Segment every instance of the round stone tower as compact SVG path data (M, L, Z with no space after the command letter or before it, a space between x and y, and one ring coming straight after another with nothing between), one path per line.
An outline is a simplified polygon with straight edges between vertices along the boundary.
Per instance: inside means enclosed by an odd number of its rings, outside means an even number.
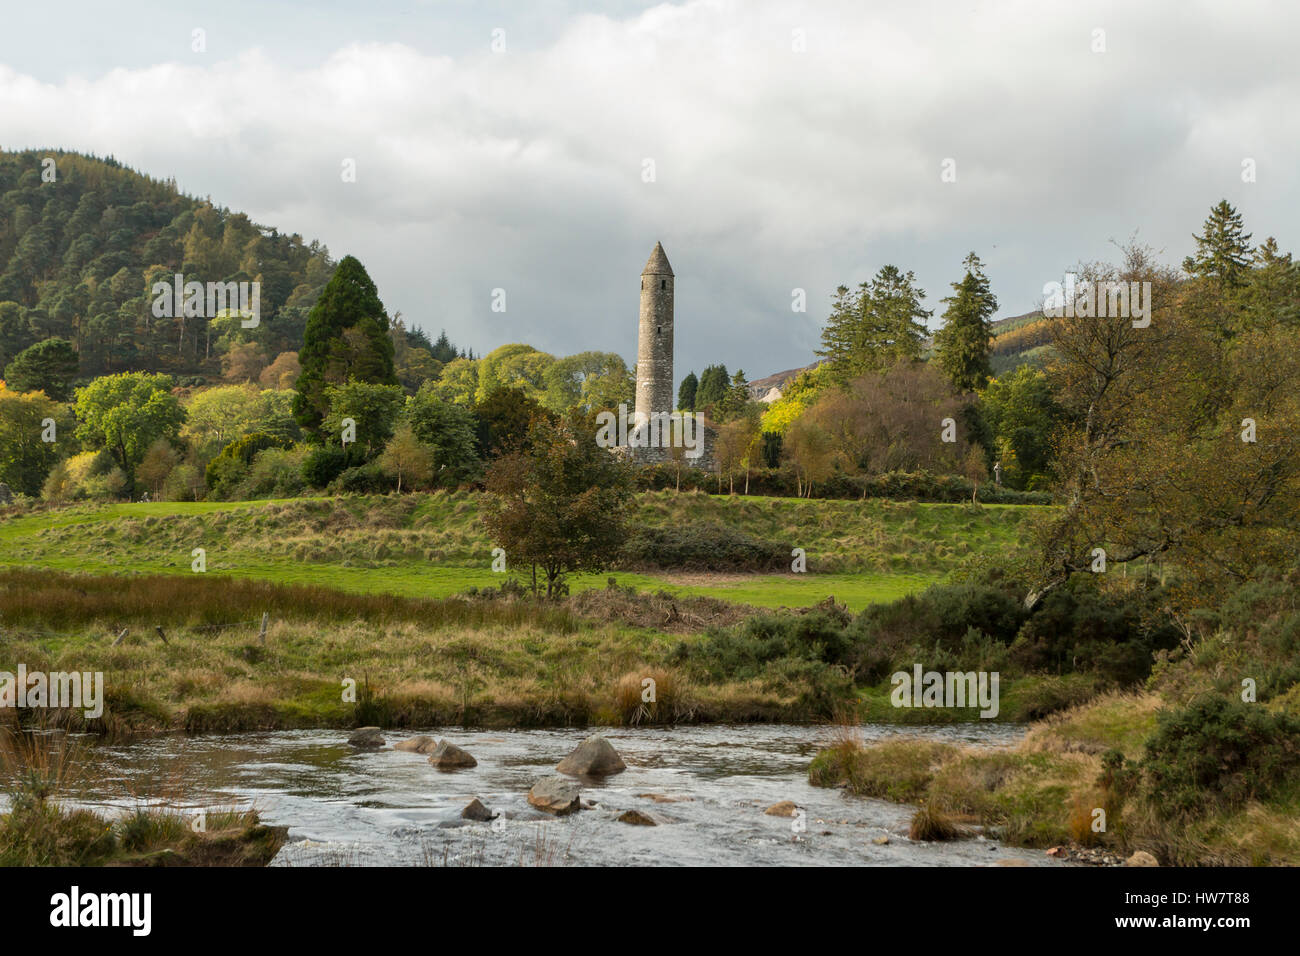
M657 242L643 271L641 281L635 403L635 420L638 425L647 422L654 413L671 414L675 408L673 368L674 275L661 244Z

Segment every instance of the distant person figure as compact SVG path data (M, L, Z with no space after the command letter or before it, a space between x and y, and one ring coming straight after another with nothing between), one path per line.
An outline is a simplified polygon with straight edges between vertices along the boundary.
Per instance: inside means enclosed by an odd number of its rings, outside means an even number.
M1000 486L1001 484L1001 479L1002 467L1000 461L997 461L994 466L994 471L995 485Z
M149 494L146 490L142 495L140 500L142 503L146 503L150 501Z

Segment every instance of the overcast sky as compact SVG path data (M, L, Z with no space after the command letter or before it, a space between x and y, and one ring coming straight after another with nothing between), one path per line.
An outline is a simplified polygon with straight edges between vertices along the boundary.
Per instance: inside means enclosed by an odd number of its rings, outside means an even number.
M634 358L640 271L658 239L676 271L676 377L715 361L757 377L811 362L834 287L859 283L887 262L915 272L937 317L967 251L980 254L1006 316L1036 307L1045 284L1077 261L1117 257L1113 242L1136 236L1180 263L1212 204L1224 197L1239 207L1257 241L1275 234L1284 250L1300 250L1300 78L1294 45L1300 34L1300 4L1232 2L1057 3L789 2L537 2L220 0L216 3L70 1L5 5L0 43L0 148L59 147L103 154L286 232L296 232L365 263L388 310L480 353L517 340L560 355L595 348ZM807 290L807 312L792 312L792 289ZM506 290L506 312L491 311L493 289ZM356 160L356 182L342 182L343 160ZM1242 182L1244 159L1254 160L1256 182ZM946 159L955 160L956 182L941 181ZM203 29L206 51L194 52L194 30Z

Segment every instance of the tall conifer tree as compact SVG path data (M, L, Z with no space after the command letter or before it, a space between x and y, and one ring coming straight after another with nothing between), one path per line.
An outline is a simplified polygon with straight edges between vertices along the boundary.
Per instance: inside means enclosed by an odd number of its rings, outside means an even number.
M389 321L373 282L362 265L355 257L347 256L340 263L309 314L299 357L301 373L295 385L294 416L305 429L317 429L328 410L325 386L343 384L351 380L375 384L398 385L394 367L394 346L388 333Z
M934 336L939 365L956 388L962 391L973 391L984 387L991 375L989 356L992 333L991 319L998 305L978 256L973 251L964 259L965 275L961 281L952 284L954 294L941 300L948 306L944 313L945 324Z

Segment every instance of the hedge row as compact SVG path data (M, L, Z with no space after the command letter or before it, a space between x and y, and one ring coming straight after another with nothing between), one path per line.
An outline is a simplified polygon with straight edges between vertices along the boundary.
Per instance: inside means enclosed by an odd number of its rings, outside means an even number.
M892 472L873 476L837 474L814 485L811 497L822 499L847 499L878 498L946 503L971 501L973 485L969 479L953 475L937 475L924 472L908 473ZM680 487L682 491L695 490L717 493L719 486L717 475L697 469L684 467L679 470L673 465L650 465L638 469L636 481L638 490L660 490ZM794 497L798 495L798 481L792 469L751 469L748 476L748 493L752 495ZM980 483L975 500L988 504L1051 504L1051 494L1040 491L1021 491L990 483ZM738 473L735 484L737 491L745 486L744 474ZM721 487L729 488L725 477Z

